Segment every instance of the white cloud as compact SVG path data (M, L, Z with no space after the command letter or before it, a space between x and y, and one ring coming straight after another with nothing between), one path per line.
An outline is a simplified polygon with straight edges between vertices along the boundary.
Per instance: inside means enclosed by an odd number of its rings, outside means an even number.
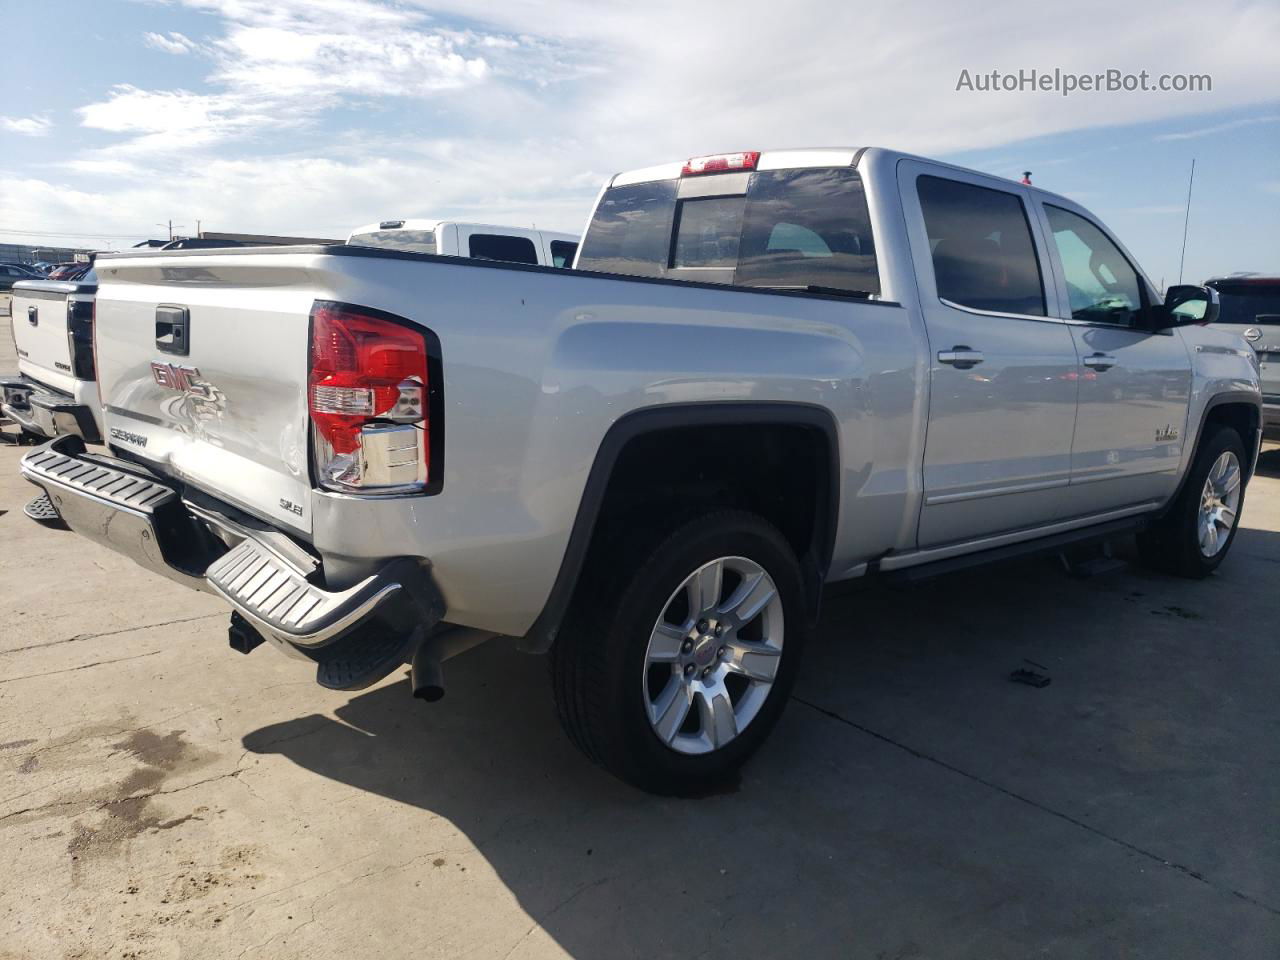
M1110 0L1047 8L1017 0L992 0L978 17L943 0L869 0L780 7L775 0L736 0L731 17L718 4L652 0L644 4L588 0L172 0L210 15L210 35L163 35L208 62L206 83L187 91L118 85L80 111L83 125L117 137L114 145L64 157L80 189L68 192L45 173L19 195L0 183L0 199L20 206L0 222L84 224L133 232L171 214L237 229L339 236L352 224L397 216L460 215L578 228L603 177L619 170L720 150L815 144L880 144L931 154L986 148L1069 130L1090 130L1063 154L1101 150L1108 126L1198 115L1274 100L1280 77L1274 38L1280 34L1280 6L1243 0L1226 11L1188 2L1139 1L1120 15ZM1213 73L1212 94L956 93L958 72L1033 68L1083 73L1109 69ZM343 124L322 147L301 147L297 131L322 125L339 106ZM361 110L393 118L412 133L380 136ZM167 161L176 150L184 156L180 172Z
M41 116L17 117L0 116L0 128L12 133L35 137L46 136L51 130L54 124L47 117Z
M145 32L143 41L150 47L172 54L180 55L189 53L197 49L196 43L181 33L171 32L167 36L152 32Z
M1195 129L1160 135L1155 137L1154 141L1174 141L1199 138L1213 135L1227 131L1262 124L1274 123L1280 120L1280 116L1271 115L1269 116L1251 117Z

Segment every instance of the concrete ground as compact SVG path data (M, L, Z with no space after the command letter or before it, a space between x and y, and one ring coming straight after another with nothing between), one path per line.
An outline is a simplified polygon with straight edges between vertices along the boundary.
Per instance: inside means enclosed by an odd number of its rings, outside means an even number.
M33 491L15 472L21 449L0 445L0 849L0 958L551 958L832 957L853 958L1194 957L1273 958L1280 954L1280 698L1275 602L1280 595L1280 447L1265 453L1232 554L1216 577L1190 584L1130 567L1086 580L1068 578L1050 558L977 571L909 589L861 586L829 602L791 706L734 791L692 802L637 794L588 765L558 731L543 662L491 644L447 664L448 697L431 707L411 700L401 675L354 695L318 689L305 666L264 648L245 658L227 649L224 605L147 574L108 551L28 522L20 510ZM1026 667L1053 677L1043 689L1009 682L1010 671Z

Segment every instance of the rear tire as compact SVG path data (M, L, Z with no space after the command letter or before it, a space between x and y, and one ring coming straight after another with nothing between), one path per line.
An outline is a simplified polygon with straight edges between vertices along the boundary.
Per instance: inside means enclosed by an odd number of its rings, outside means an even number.
M622 551L614 551L616 575L586 588L551 651L550 666L559 716L567 733L589 758L638 788L659 794L696 795L721 787L763 742L777 721L793 686L807 630L804 594L799 564L785 538L759 515L725 510L683 523L628 564Z
M1243 443L1235 429L1220 425L1200 444L1183 488L1170 510L1137 538L1140 555L1148 566L1166 573L1194 579L1204 578L1213 572L1225 559L1237 530L1245 494L1244 467L1246 456Z

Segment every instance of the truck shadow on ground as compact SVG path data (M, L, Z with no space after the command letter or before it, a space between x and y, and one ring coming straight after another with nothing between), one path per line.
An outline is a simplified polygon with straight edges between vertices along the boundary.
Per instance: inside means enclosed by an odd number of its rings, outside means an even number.
M1079 955L1114 955L1120 944L1143 943L1159 955L1252 955L1260 942L1280 943L1279 904L1260 905L1280 858L1255 842L1271 828L1265 797L1273 793L1270 740L1250 716L1274 698L1266 678L1280 674L1280 655L1262 638L1225 647L1207 634L1232 629L1214 614L1225 595L1236 596L1235 619L1252 616L1240 588L1256 565L1233 557L1215 579L1189 584L1128 568L1086 581L1067 576L1053 558L1024 561L898 590L875 585L847 591L827 604L793 701L769 744L747 769L738 791L691 801L646 797L594 769L569 746L555 721L544 662L493 644L446 664L448 697L424 707L398 682L355 697L332 717L310 715L256 730L243 739L250 752L280 754L321 776L448 818L484 857L533 920L573 957L818 956L898 957L1028 955L1065 942ZM1251 554L1280 560L1280 535L1248 529L1240 536ZM1008 681L1010 671L1027 666L1054 679L1042 690ZM1259 802L1238 802L1246 782Z
M1273 446L1268 449L1264 449L1259 456L1256 471L1259 476L1274 478L1280 478L1280 446Z

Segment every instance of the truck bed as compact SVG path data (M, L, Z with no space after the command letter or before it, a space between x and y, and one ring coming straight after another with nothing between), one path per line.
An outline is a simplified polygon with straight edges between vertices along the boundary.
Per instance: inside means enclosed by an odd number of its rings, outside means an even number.
M589 472L609 425L630 412L659 405L714 401L797 403L829 411L844 427L844 470L862 478L845 497L840 524L860 524L867 543L895 542L906 527L909 449L922 402L914 377L924 333L895 303L630 277L360 248L319 246L113 255L98 260L98 359L109 441L115 451L289 532L323 557L326 580L341 586L363 577L379 558L425 556L457 622L521 636L542 608L564 551ZM317 300L358 305L402 317L432 331L439 340L443 373L443 483L436 495L393 498L352 497L315 488L309 473L307 383L310 309ZM189 313L189 354L167 354L156 343L159 307L184 307ZM190 369L195 389L176 390L158 382L154 365ZM836 556L832 566L866 558Z

